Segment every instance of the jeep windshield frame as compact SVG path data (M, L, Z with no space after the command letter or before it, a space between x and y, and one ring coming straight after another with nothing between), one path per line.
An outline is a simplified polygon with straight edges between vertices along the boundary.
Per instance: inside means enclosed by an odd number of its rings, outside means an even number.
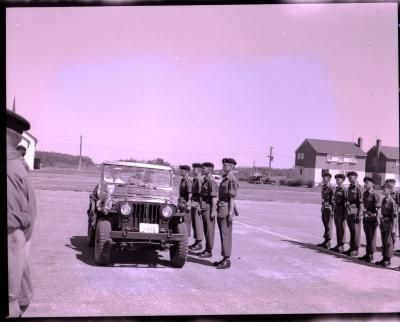
M139 187L160 188L162 189L171 188L173 183L173 177L172 170L168 170L135 166L117 165L107 164L103 164L101 176L103 181L108 184L127 185L131 185Z

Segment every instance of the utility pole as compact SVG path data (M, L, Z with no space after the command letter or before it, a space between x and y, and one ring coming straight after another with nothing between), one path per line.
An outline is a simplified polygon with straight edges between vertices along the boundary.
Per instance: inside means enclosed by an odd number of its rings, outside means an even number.
M271 145L270 150L268 157L269 159L268 174L268 179L270 179L271 169L271 164L273 160L272 151L273 147Z
M81 170L81 165L82 149L82 135L80 135L80 147L79 162L79 170Z

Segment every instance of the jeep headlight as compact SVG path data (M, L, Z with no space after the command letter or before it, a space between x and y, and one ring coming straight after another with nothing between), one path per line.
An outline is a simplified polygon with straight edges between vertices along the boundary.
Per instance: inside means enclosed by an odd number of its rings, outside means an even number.
M121 214L125 216L129 216L130 215L132 211L132 207L127 203L124 203L120 208L120 210Z
M174 212L174 210L171 205L166 205L161 208L161 214L164 219L169 219L173 216Z
M107 190L108 194L113 194L115 191L115 185L107 185Z

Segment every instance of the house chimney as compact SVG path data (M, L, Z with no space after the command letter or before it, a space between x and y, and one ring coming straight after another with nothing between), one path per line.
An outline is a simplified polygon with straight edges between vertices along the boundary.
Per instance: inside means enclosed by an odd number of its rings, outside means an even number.
M375 146L376 152L376 158L378 159L380 154L381 146L381 141L382 140L378 139L376 141L376 148Z
M362 137L359 137L358 140L357 146L362 149L362 145L363 141Z

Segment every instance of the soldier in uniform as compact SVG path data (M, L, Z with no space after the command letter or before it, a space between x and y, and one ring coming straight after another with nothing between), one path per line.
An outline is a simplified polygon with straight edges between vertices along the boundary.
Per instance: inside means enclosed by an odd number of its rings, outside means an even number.
M358 184L357 180L358 174L354 171L348 171L347 176L350 184L347 190L347 207L348 215L346 219L349 228L350 234L350 248L345 253L346 255L353 256L358 256L358 252L360 244L361 227L361 223L363 211L363 191L362 187Z
M233 174L233 169L237 162L231 158L224 158L222 161L224 174L223 179L219 186L219 196L217 206L217 220L220 233L221 243L221 250L222 260L213 264L218 268L216 269L225 269L229 268L231 264L230 260L232 245L232 235L233 217L235 215L235 198L237 194L238 186L237 180Z
M190 250L195 251L200 251L202 248L202 242L204 233L203 232L203 226L200 208L200 196L202 181L202 172L201 174L202 164L200 163L193 163L192 166L194 178L193 179L192 191L191 208L191 216L195 242L189 247Z
M330 185L331 175L329 172L323 172L323 182L321 194L322 196L322 205L321 210L322 216L322 220L324 227L324 241L316 246L318 246L326 249L330 249L330 243L332 232L333 205L333 194L334 194L332 186Z
M363 195L364 211L363 226L366 238L366 254L358 259L368 262L373 262L373 256L376 249L376 232L378 225L378 217L380 217L380 201L378 193L373 189L374 182L372 178L366 176L363 181L364 181L364 191Z
M28 165L24 157L25 157L26 153L26 148L24 146L20 145L17 146L17 151L19 152L21 160L24 166L29 173L29 169L30 170Z
M181 165L179 168L181 172L182 177L179 188L179 197L178 204L180 211L185 212L184 221L187 225L188 231L188 236L192 235L191 234L191 216L190 209L191 211L192 188L192 182L189 177L190 167L187 165Z
M387 267L391 265L390 261L393 254L393 243L392 239L393 235L393 230L396 230L395 224L398 211L396 202L391 196L391 189L390 185L385 184L382 188L384 196L381 205L381 214L379 218L382 244L382 253L383 259L375 264Z
M400 220L398 214L399 216L400 202L400 193L396 191L395 190L396 179L386 179L385 184L389 187L390 191L390 195L395 202L397 206L397 214L394 225L395 229L393 230L393 234L392 238L393 242L393 245L395 245L397 230L400 238ZM400 252L400 250L397 250L396 253Z
M206 241L205 250L197 255L201 258L208 258L212 257L212 251L214 242L215 224L217 212L216 208L217 204L218 190L218 186L216 182L212 176L212 172L214 168L213 163L209 162L204 162L202 165L202 170L204 177L201 188L200 197L200 207L202 216L203 226Z
M345 234L346 230L345 224L346 226L346 220L347 212L346 208L347 196L347 191L343 185L345 178L344 174L336 174L335 177L337 185L334 194L334 221L336 229L337 244L332 250L339 253L344 253Z
M36 202L34 190L27 172L20 158L20 156L16 148L21 139L23 131L29 130L30 126L29 122L19 115L7 109L6 119L7 169L7 219L8 241L8 273L9 295L9 317L20 317L29 305L33 295L29 264L29 254L30 240L32 233L32 229L36 213Z

